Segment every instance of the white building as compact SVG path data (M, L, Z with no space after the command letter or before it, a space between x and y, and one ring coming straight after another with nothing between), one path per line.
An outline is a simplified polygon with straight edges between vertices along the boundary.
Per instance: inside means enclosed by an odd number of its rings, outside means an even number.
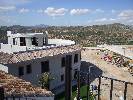
M50 90L58 91L63 91L65 79L65 67L66 55L71 55L72 59L71 63L72 69L72 79L74 83L74 78L75 70L80 70L81 58L80 60L81 52L81 47L78 45L74 45L75 43L74 41L66 40L55 39L48 40L47 35L48 34L40 33L24 33L11 34L11 32L8 32L7 37L8 35L8 44L1 44L0 60L0 70L3 70L14 75L31 82L33 84L39 85L38 84L38 79L41 74L45 72L49 72L55 79L50 82L49 86Z

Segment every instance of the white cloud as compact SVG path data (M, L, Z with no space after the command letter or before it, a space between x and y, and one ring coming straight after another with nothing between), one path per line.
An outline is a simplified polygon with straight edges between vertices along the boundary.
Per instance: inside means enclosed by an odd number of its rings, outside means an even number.
M95 22L102 22L107 21L107 18L103 18L99 19L96 19Z
M37 9L37 13L43 13L45 11L41 9L39 9L38 11Z
M16 23L16 19L15 21L11 16L1 15L0 18L0 26L4 26L14 24Z
M61 16L65 15L65 14L68 10L64 8L61 8L57 9L52 7L48 7L44 12L48 15L53 17L57 16Z
M15 10L17 8L14 6L0 6L0 12L3 12Z
M109 21L115 21L117 19L111 18L110 17Z
M132 18L133 20L133 10L125 10L121 12L118 16L124 19L131 19Z
M111 11L112 13L116 13L116 10L112 9Z
M29 9L23 8L19 10L19 13L26 13L30 11Z
M86 9L72 9L70 12L71 15L82 15L87 13L91 11L92 10Z
M15 5L14 6L27 3L31 1L32 0L0 0L0 5L3 6L10 6L13 5L11 6Z
M99 18L101 19L96 19L95 22L113 22L118 21L118 19L112 18Z
M100 9L96 9L95 12L104 13L104 10Z

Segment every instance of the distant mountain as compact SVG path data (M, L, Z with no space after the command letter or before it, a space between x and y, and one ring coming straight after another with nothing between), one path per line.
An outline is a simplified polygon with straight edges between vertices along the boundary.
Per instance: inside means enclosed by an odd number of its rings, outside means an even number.
M5 34L7 30L10 30L16 32L24 32L22 33L29 32L45 32L47 30L49 33L49 38L55 38L68 39L76 41L78 43L79 43L84 46L95 46L101 44L128 44L128 40L133 40L133 26L121 24L122 23L115 23L113 24L100 25L86 26L51 26L43 24L32 26L25 26L15 25L7 27L8 26L1 26L0 29L0 41L4 41L7 40L6 34Z
M36 25L32 27L41 28L45 28L49 27L49 25L41 24L40 25Z

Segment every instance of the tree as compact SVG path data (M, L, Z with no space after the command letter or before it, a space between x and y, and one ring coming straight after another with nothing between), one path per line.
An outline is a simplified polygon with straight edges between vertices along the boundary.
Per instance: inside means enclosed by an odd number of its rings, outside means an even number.
M45 89L49 89L49 85L50 81L54 79L53 76L52 78L49 72L46 72L42 74L41 75L39 79L39 84L41 85L42 89L47 88Z

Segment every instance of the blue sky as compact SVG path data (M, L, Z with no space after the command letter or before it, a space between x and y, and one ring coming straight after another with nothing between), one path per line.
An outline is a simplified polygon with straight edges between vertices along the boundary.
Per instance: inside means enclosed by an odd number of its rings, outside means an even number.
M133 25L133 0L0 0L0 25L35 25L39 24L54 25L88 25L101 24L120 23L126 24Z

